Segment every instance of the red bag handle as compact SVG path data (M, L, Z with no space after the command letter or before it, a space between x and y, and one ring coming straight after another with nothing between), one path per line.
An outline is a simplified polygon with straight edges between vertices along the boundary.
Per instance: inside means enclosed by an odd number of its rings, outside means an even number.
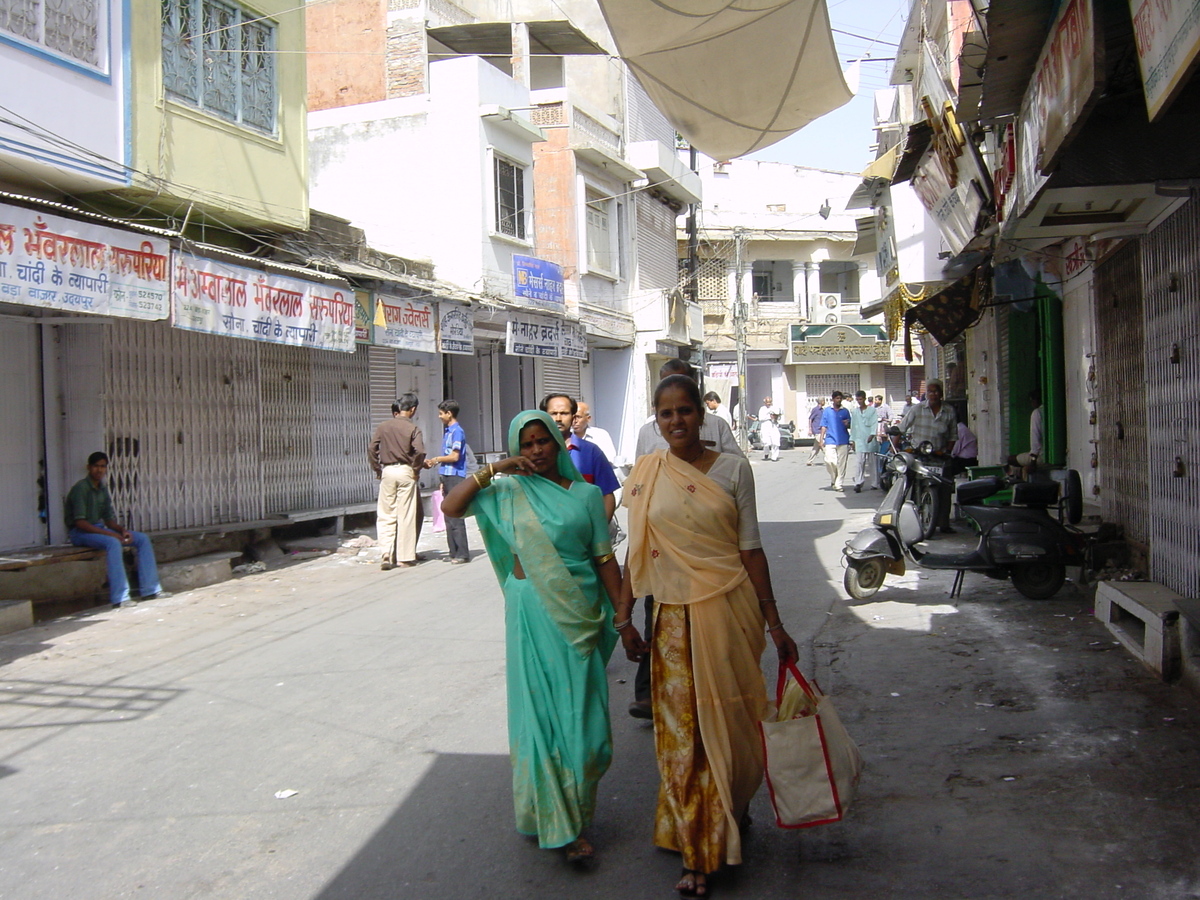
M787 675L790 672L805 693L815 702L819 701L818 691L803 675L796 664L790 662L786 664L780 664L777 683L776 702L777 707L782 704L783 696Z

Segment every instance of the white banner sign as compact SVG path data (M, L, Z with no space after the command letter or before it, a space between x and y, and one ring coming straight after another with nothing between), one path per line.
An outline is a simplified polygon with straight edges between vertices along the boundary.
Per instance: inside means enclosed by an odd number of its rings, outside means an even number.
M526 314L511 313L507 326L506 354L511 355L550 358L558 358L560 354L561 336L561 320Z
M152 320L166 318L168 311L169 244L164 240L0 204L0 301L46 308Z
M1154 121L1187 82L1200 54L1200 0L1130 0L1134 31L1150 120Z
M439 317L438 340L439 349L443 353L474 355L474 337L473 314L469 308L446 302L438 304Z
M377 323L374 328L374 343L383 346L429 353L436 353L437 347L435 328L436 322L435 309L433 303L417 300L407 300L376 294L376 302L382 304L386 325L381 327Z
M568 359L587 360L587 344L586 331L583 325L574 322L564 321L562 327L559 357Z
M355 352L354 296L351 289L301 280L228 264L186 253L175 253L172 286L174 325L182 329L234 337L320 349Z

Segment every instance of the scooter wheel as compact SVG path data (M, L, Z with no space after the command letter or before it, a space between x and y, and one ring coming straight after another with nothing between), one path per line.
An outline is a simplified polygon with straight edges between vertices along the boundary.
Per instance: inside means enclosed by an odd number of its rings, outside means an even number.
M883 584L886 574L883 558L876 557L865 560L855 560L848 563L844 577L844 586L848 594L855 600L864 601L870 599Z
M1015 566L1011 571L1011 578L1013 585L1021 594L1030 599L1039 600L1049 599L1057 593L1065 581L1065 566L1058 563L1044 563L1040 562Z

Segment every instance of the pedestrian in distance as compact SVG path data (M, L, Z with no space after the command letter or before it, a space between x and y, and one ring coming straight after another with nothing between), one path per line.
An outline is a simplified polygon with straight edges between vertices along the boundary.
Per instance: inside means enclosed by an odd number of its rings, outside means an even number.
M866 391L858 390L855 395L856 403L851 407L850 442L849 451L854 457L852 476L855 492L860 493L869 475L875 469L874 462L877 457L878 412L875 406L868 405Z
M596 485L601 489L607 520L611 520L616 508L616 493L620 488L620 482L617 478L612 464L606 455L596 444L579 438L571 431L578 411L577 401L567 394L553 393L542 399L540 406L541 411L546 412L558 427L570 454L572 462L587 483Z
M723 420L732 428L733 419L728 407L722 402L720 397L716 392L710 391L704 395L704 402L707 409L711 414Z
M577 401L577 410L572 422L572 433L578 440L591 442L601 449L607 459L614 467L619 465L616 448L611 436L608 431L594 424L590 411L590 407L586 402Z
M425 468L437 467L443 498L466 477L467 462L467 442L464 430L458 420L460 406L454 399L447 399L438 404L438 416L443 426L442 455L426 459ZM470 559L465 520L461 518L446 517L443 510L448 550L446 561L452 564L466 564Z
M809 434L813 439L812 450L806 465L810 466L819 460L823 460L823 443L820 439L820 429L825 406L825 397L818 397L816 403L809 415Z
M764 398L763 404L758 413L758 418L760 425L759 435L763 448L765 460L778 461L780 449L780 431L778 423L781 416L781 410L773 404L771 395Z
M943 386L941 380L930 380L926 386L926 400L913 406L903 416L900 427L910 445L918 448L925 442L930 442L934 455L950 456L958 436L956 415L953 408L943 403ZM953 532L949 520L953 483L948 479L938 486L939 498L939 520L937 525L944 534Z
M612 749L606 666L617 639L610 616L620 589L620 569L613 555L600 488L586 483L572 461L560 428L545 412L530 410L515 416L508 431L508 458L486 466L456 486L442 503L446 516L475 516L505 598L508 723L516 827L521 834L536 835L542 849L564 848L567 860L576 863L592 860L595 850L583 833L592 822L599 781L611 762Z
M392 406L392 418L378 425L368 446L368 460L380 483L377 504L377 539L381 549L381 569L409 568L417 564L416 546L420 522L420 505L417 475L424 466L426 454L422 432L413 420L418 408L418 397L412 392L403 394Z
M654 842L658 847L681 853L683 871L675 889L684 897L708 897L709 878L723 866L742 863L741 829L748 825L747 808L762 779L763 763L758 727L767 705L760 660L768 634L774 641L781 664L797 660L797 649L779 617L758 526L752 469L745 458L716 452L703 444L699 433L705 412L696 383L678 374L659 382L654 398L657 421L670 446L639 458L627 482L624 503L630 512L630 546L614 623L629 660L651 659L655 747L661 781L655 817ZM635 596L651 593L656 599L653 624L644 640L631 619Z
M839 391L834 391L831 397L831 405L824 410L819 433L827 471L830 477L832 490L842 491L847 470L850 445L850 412L842 406L843 394Z
M129 530L117 520L110 493L104 481L108 473L109 457L102 450L89 455L87 462L87 477L77 482L68 493L65 505L70 544L104 550L111 607L118 608L134 605L124 563L124 547L133 547L136 553L139 595L142 600L172 596L161 588L154 551L147 534Z

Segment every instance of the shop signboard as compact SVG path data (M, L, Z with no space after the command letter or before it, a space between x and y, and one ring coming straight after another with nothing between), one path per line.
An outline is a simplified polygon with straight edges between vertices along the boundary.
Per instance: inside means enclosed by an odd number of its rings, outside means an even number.
M181 329L225 336L320 349L355 352L354 293L349 287L312 282L230 264L178 251L174 257L172 284L173 324Z
M565 309L564 288L564 281L561 267L554 263L541 259L519 255L514 255L512 259L515 296L526 300L529 307L561 313Z
M1083 123L1102 86L1104 65L1092 0L1069 0L1061 8L1044 46L1022 104L1019 119L1018 156L1019 160L1018 193L1022 214L1032 205L1064 148Z
M832 325L802 326L792 325L790 364L841 363L887 363L892 360L891 346L878 326L863 326L869 330L867 334L850 325Z
M354 290L355 304L355 343L360 344L370 344L372 340L374 310L370 291L360 290Z
M437 349L436 334L437 319L434 304L426 301L398 298L377 292L375 300L383 315L374 325L374 343L381 346L427 353L435 353Z
M1149 118L1153 122L1169 105L1189 78L1200 53L1200 0L1130 0L1133 25Z
M444 301L438 304L438 348L441 353L465 355L474 355L474 324L472 311L467 307Z
M170 247L166 240L47 214L37 211L0 204L0 301L43 308L151 320L166 318L169 312L168 286Z
M560 354L562 320L529 314L512 313L507 323L506 334L506 354L511 355L544 358L558 358Z
M581 324L563 320L561 331L560 358L587 361L587 337L585 327Z

